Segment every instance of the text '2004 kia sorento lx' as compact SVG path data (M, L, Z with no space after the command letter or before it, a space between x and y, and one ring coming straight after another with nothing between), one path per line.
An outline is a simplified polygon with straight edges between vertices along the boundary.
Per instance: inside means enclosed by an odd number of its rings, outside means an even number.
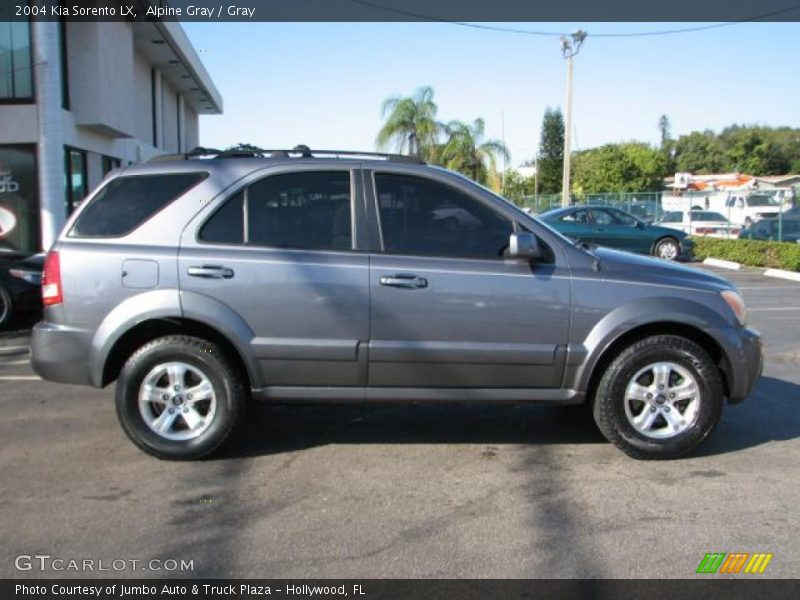
M43 286L45 314L32 336L33 368L46 380L102 387L116 381L116 409L125 432L140 449L162 458L198 458L211 453L231 436L251 399L282 403L318 401L452 401L590 403L599 429L615 445L635 458L672 458L693 450L716 426L725 402L738 403L750 393L761 371L761 337L745 326L745 304L733 284L711 274L652 258L575 244L496 195L455 173L399 157L345 154L273 152L265 156L171 160L133 166L111 176L73 215L47 257Z

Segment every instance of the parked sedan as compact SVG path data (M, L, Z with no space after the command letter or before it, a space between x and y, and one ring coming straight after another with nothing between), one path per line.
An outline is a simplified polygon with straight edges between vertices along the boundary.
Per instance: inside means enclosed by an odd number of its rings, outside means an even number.
M0 254L0 328L7 326L17 313L40 310L42 306L41 293L42 274L44 262L44 254L31 255L26 258L17 255L6 255Z
M740 232L740 227L732 224L723 214L717 212L701 210L690 210L682 211L668 211L661 220L656 223L660 226L679 230L691 235L722 237L735 237Z
M643 254L649 254L666 260L687 259L691 258L693 245L686 233L674 229L649 224L624 211L615 208L589 205L554 209L541 214L538 218L565 235L587 243L615 248Z
M755 223L749 228L743 229L739 235L739 239L751 239L769 241L800 242L800 218L795 217L791 218L783 218L781 223L778 218L764 219Z

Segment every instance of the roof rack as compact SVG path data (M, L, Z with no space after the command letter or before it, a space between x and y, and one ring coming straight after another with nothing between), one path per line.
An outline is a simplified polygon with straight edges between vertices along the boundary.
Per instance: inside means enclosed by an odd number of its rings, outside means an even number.
M387 153L333 150L311 150L308 146L299 145L291 149L266 149L250 146L241 149L237 148L226 150L202 147L197 147L187 153L160 155L152 158L149 162L160 162L178 160L240 158L350 158L381 159L387 161L417 164L426 164L418 157Z

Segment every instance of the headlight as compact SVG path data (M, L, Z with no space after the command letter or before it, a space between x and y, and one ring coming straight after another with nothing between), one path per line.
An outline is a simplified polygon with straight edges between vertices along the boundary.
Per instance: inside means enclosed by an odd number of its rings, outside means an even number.
M38 271L33 271L17 269L9 269L9 273L13 276L22 279L27 282L34 285L40 285L42 281L42 272Z
M744 326L746 323L746 308L744 300L740 294L733 290L727 290L720 293L722 297L731 309L738 321L740 325Z

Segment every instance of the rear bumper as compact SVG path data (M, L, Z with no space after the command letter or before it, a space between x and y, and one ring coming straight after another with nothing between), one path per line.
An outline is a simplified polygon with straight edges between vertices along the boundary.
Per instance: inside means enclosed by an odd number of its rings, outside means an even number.
M738 341L733 353L728 354L731 365L731 371L728 375L729 387L729 402L733 404L743 401L752 391L761 375L763 368L763 357L761 336L759 332L746 328L741 328L738 333Z
M55 382L85 385L93 385L89 367L90 344L87 340L86 332L45 322L41 322L33 327L31 339L31 363L35 372L44 379Z

